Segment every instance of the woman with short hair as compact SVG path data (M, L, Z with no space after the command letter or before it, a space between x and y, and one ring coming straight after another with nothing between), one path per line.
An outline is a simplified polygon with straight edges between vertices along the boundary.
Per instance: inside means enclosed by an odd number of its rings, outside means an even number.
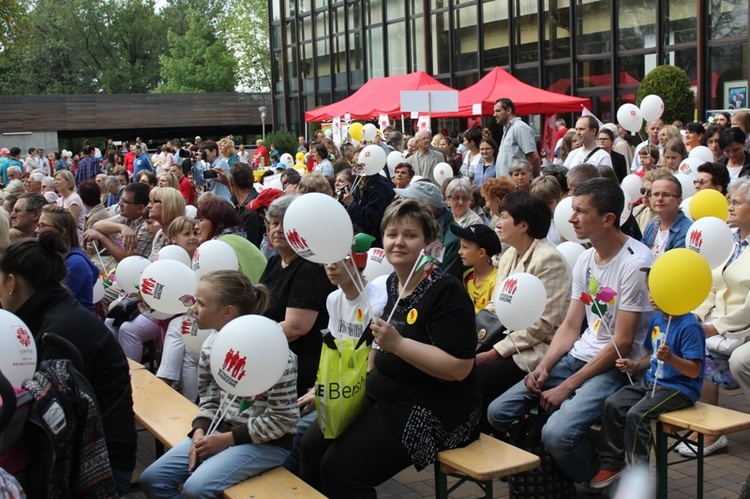
M470 207L472 196L472 189L467 179L462 178L451 180L446 189L445 196L451 209L455 223L464 228L477 224L481 224L482 220Z

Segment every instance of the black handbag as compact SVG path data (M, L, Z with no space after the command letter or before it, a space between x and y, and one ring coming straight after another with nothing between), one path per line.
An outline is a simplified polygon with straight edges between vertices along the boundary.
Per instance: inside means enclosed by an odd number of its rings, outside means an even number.
M489 351L497 343L501 340L506 330L505 326L501 323L497 315L486 309L482 309L475 317L478 343L477 350L479 353Z
M574 482L559 468L550 454L546 451L542 442L542 429L550 415L542 410L536 398L527 397L526 402L528 409L524 417L512 424L509 430L509 441L515 446L537 455L541 461L541 466L532 470L509 476L509 498L514 499L567 499L576 497L576 490Z
M107 318L115 319L113 325L118 328L122 323L133 320L141 313L138 306L140 299L136 297L128 298L121 301L112 307L107 314Z

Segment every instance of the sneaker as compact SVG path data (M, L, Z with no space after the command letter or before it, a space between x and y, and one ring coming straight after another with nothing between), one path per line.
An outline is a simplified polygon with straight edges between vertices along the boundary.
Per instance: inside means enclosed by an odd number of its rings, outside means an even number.
M606 488L619 478L622 473L623 473L624 469L618 470L616 471L601 469L594 478L590 481L589 485L592 489L596 490L600 490Z
M718 440L711 445L703 449L703 455L706 456L726 451L728 446L728 438L723 434ZM696 457L696 453L695 450L683 442L674 449L681 455L685 457ZM693 444L697 448L697 442Z

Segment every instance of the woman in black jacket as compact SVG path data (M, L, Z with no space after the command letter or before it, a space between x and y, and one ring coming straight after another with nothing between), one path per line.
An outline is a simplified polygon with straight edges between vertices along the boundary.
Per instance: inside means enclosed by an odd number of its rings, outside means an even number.
M61 237L56 231L42 231L37 239L26 239L12 244L0 252L0 303L4 309L18 316L31 330L37 342L43 333L51 332L67 340L80 351L83 361L81 372L88 380L95 393L104 430L107 449L118 492L122 495L129 485L135 465L137 439L128 364L120 345L99 318L85 308L61 286L60 281L67 275L63 257L67 250ZM67 358L70 354L46 347L43 358Z

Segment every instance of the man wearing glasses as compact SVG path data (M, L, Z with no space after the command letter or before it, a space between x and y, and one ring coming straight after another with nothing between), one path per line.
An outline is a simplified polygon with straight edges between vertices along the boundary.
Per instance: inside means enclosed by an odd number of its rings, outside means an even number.
M652 183L650 200L651 208L657 217L649 223L644 232L642 242L651 249L656 258L668 250L685 247L685 238L692 221L686 217L679 207L682 200L682 187L679 181L672 174L664 174L656 177Z
M38 225L42 207L47 204L46 200L41 194L35 193L25 193L20 195L11 212L9 217L11 226L10 235L11 242L15 240L34 236Z
M153 236L150 232L143 215L149 200L149 186L140 182L134 182L124 187L119 203L120 215L96 222L93 227L84 233L84 242L96 243L99 249L106 249L113 258L118 262L129 256L138 255L148 258L150 254L153 241Z
M576 123L575 127L576 137L581 142L581 147L571 152L567 157L563 165L568 169L583 163L587 163L596 166L604 165L612 167L612 163L611 156L597 144L597 140L599 133L599 124L592 116L582 116Z

